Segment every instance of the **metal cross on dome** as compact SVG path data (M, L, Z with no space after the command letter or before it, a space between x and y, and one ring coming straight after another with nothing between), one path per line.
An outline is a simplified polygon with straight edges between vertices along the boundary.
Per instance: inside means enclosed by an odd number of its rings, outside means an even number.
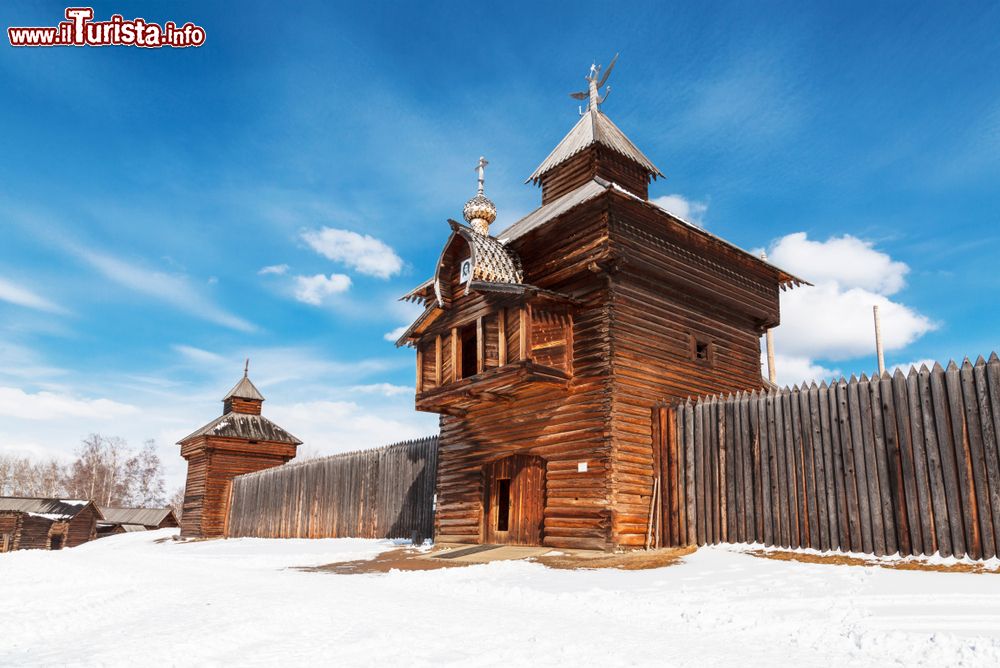
M589 99L587 110L594 109L599 109L599 105L603 103L607 98L611 91L610 84L607 88L603 98L599 93L599 89L604 86L617 60L619 54L616 53L602 76L601 75L602 66L595 63L592 64L589 72L585 79L588 83L588 90L569 94L573 99L580 100ZM579 113L582 115L586 112L581 108Z
M484 184L485 176L484 178L485 167L489 164L485 157L481 156L475 169L478 171L478 189L477 193L480 195L484 195Z

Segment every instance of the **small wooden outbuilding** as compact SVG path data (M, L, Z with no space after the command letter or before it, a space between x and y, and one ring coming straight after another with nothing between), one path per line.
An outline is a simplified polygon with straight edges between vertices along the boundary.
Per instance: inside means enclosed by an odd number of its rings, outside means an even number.
M102 537L130 532L179 527L179 523L172 509L168 508L119 508L101 507L100 510L103 516L103 520L99 521L97 527L97 536Z
M93 502L86 500L19 497L0 497L0 552L22 549L36 549L55 550L79 545L95 538L97 522L102 518L100 510Z

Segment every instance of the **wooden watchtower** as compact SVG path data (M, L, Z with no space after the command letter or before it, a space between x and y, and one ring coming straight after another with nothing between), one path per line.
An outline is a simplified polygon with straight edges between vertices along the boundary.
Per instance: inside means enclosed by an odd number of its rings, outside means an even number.
M188 462L188 467L181 524L181 535L193 537L218 537L223 536L228 509L230 480L235 476L281 465L294 457L300 440L261 415L263 396L250 380L245 372L244 377L224 396L224 410L222 415L180 441L181 454Z
M426 309L397 342L417 348L416 408L441 414L436 539L443 542L541 544L550 546L606 549L644 544L654 483L650 409L660 400L762 387L760 336L779 323L779 290L802 281L648 201L648 183L663 174L600 109L597 74L592 68L589 106L576 124L528 179L542 188L540 207L495 237L488 230L497 210L483 195L481 159L479 193L465 206L466 225L450 220L451 232L431 278L403 298L422 303Z

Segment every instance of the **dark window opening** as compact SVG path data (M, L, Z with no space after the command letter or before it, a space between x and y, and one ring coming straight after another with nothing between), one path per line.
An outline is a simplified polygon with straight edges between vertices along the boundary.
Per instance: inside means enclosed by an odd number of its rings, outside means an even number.
M695 356L697 360L707 361L709 358L709 345L707 342L697 341L695 348Z
M472 324L460 330L461 344L461 377L464 378L475 375L478 371L477 338L476 325Z
M61 550L63 543L63 539L62 535L53 535L50 539L50 550Z
M499 479L497 482L497 496L496 531L509 531L509 526L511 496L510 493L510 479Z

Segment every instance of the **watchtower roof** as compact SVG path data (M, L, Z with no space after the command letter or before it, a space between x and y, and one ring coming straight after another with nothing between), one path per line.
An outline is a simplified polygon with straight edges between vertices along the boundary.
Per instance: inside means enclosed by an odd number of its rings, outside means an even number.
M635 162L654 177L664 177L660 171L605 114L598 109L590 108L584 113L576 124L535 170L526 182L538 182L545 174L590 146L600 144Z
M234 398L259 401L265 401L264 397L245 374L240 380L226 395L222 400L225 401Z

